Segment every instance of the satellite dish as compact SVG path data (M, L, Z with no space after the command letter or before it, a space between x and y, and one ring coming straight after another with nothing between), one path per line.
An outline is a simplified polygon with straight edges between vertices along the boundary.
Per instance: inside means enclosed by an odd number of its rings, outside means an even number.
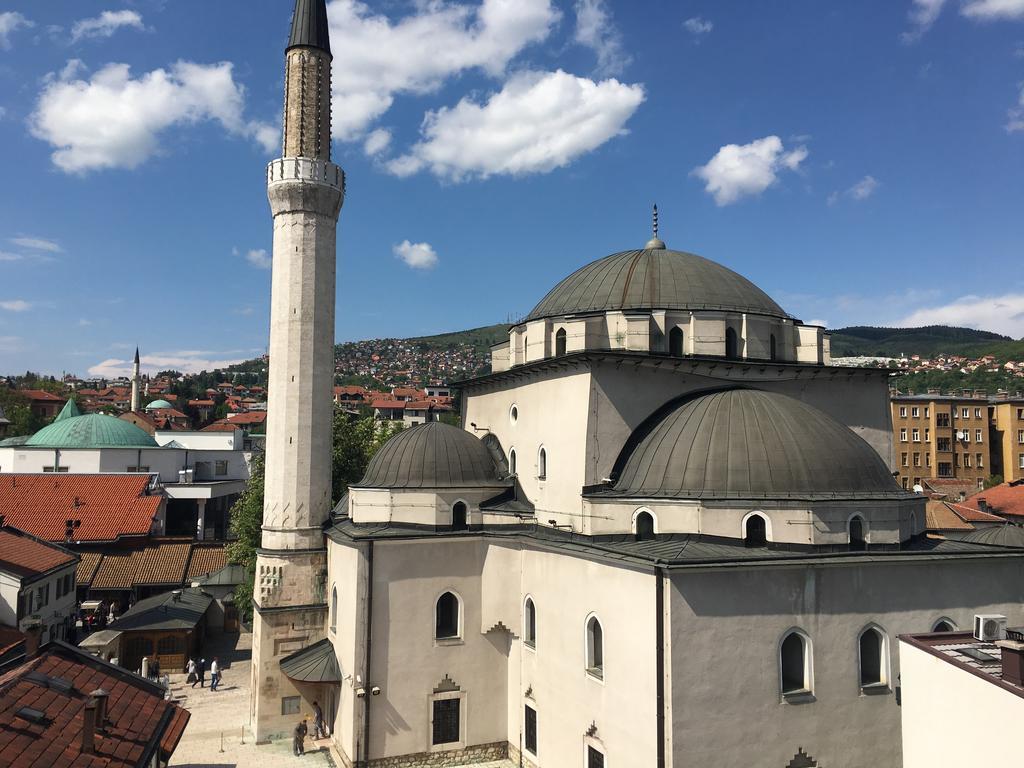
M923 486L919 484L915 484L913 487L913 491L916 493L923 493L924 491Z

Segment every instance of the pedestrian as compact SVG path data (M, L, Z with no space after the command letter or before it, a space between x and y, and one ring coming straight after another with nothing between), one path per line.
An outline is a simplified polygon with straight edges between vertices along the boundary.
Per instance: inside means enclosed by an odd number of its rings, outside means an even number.
M293 730L293 752L295 756L299 756L304 755L304 739L308 732L305 718L303 718Z
M149 669L152 679L159 681L160 675L160 667L158 659L154 658L151 663Z
M196 668L196 663L193 658L189 658L186 669L187 675L186 683L190 683L193 690L198 680Z
M220 669L218 657L214 657L212 661L210 669L211 675L211 691L216 691L220 681Z
M200 659L197 665L197 673L201 689L205 687L205 670L206 670L204 657Z
M313 701L314 727L314 739L320 739L327 738L326 731L324 725L323 713L321 708L317 701Z

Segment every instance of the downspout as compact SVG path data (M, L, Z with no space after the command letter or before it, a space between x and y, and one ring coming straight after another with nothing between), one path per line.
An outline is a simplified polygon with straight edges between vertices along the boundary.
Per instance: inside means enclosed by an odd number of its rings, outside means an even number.
M665 688L664 681L665 663L664 652L665 644L664 595L664 569L655 567L655 608L656 612L655 621L656 645L655 653L656 665L656 736L657 740L656 759L656 768L665 768Z
M367 559L367 571L368 575L367 586L366 632L365 637L366 647L365 660L364 679L363 686L365 691L370 685L372 626L373 567L373 540L368 542ZM370 701L372 696L367 689L363 698L364 707L363 740L363 768L369 768L370 710Z

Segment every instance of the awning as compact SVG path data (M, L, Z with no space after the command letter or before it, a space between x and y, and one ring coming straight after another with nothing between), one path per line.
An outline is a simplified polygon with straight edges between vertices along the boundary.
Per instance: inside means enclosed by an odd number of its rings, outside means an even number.
M332 644L327 638L284 658L280 662L280 666L283 673L293 680L304 682L325 683L340 683L342 678L339 665Z

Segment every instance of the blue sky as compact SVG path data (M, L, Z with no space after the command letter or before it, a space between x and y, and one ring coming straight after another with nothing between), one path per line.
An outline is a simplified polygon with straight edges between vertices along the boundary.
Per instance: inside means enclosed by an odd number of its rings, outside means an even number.
M652 201L658 203L668 247L700 253L747 275L795 315L831 325L953 323L1024 335L1024 0L789 0L785 3L579 0L332 2L336 160L348 173L348 196L339 222L337 340L420 335L493 323L525 314L557 281L586 262L647 241ZM196 369L261 353L267 343L271 222L264 189L264 163L275 156L291 0L13 1L0 10L0 143L4 148L0 219L0 372L118 373L139 344L146 368Z

